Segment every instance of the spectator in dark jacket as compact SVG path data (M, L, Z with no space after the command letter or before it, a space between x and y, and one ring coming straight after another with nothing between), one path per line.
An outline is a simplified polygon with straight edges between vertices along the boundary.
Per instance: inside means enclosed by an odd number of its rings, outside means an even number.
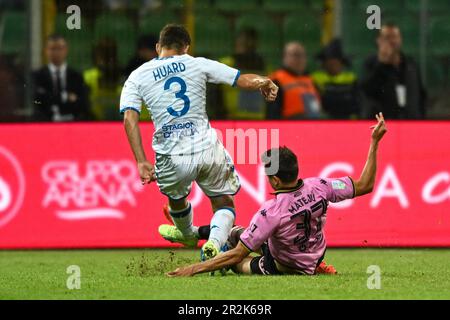
M66 60L68 53L68 46L65 39L61 36L57 35L52 35L47 39L46 48L46 54L49 64L33 73L34 87L34 118L39 121L50 121L59 122L79 120L85 120L90 117L89 102L87 95L87 88L80 73L68 66Z
M10 58L2 55L0 55L0 101L2 102L0 105L0 122L6 122L24 120L19 115L19 113L23 107L24 103L23 98L24 96L22 72L21 68L14 65Z
M136 53L134 57L129 61L125 69L124 74L126 78L135 70L143 64L157 57L158 55L156 51L156 46L158 39L151 35L144 35L139 38L137 44Z
M378 54L368 58L365 63L362 82L362 87L368 102L368 114L383 112L385 118L392 119L423 119L425 116L426 92L422 83L420 71L418 67L412 58L405 55L402 51L402 38L400 28L394 24L385 24L381 29L377 38Z

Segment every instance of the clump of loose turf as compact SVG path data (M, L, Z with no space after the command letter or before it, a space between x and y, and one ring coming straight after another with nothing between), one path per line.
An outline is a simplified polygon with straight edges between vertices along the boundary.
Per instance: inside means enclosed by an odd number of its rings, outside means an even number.
M181 266L190 264L196 261L191 259L178 255L173 251L168 251L165 255L154 257L153 255L150 260L149 257L144 251L139 257L132 257L126 265L126 276L144 277L160 275L164 274L177 268Z

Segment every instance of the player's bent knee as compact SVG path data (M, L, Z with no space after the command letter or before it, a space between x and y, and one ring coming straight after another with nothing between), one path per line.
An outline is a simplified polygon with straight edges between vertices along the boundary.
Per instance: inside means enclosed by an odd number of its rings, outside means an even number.
M176 200L171 198L169 198L169 203L170 209L177 211L179 211L187 208L188 206L188 202L187 198L184 198Z
M213 209L213 211L216 211L221 208L226 207L234 208L234 197L230 195L225 195L216 197L210 199Z

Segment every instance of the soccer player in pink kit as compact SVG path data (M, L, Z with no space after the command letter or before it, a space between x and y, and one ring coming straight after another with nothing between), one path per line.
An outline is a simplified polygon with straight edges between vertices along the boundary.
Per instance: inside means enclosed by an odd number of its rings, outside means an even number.
M269 181L275 192L275 198L266 202L254 216L248 228L244 230L236 226L231 232L229 242L235 244L234 248L208 261L187 266L168 273L169 276L190 276L201 273L232 267L235 272L249 274L277 275L282 274L300 274L313 275L323 259L326 251L326 241L323 230L325 224L328 202L337 202L368 194L373 190L376 175L377 159L377 153L379 142L387 131L382 113L376 115L378 123L373 129L368 158L359 180L354 180L349 177L345 177L333 179L313 178L298 180L298 165L297 158L293 152L285 147L270 150L263 155L263 160ZM261 255L257 257L249 257L250 252L256 252Z

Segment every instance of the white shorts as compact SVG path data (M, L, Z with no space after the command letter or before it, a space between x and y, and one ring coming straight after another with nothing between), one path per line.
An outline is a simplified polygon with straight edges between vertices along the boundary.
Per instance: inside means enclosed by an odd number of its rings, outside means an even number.
M156 157L155 169L157 178L157 184L161 192L172 199L177 200L187 197L191 190L194 180L208 197L214 197L224 195L234 195L240 190L240 184L238 176L235 171L234 164L230 156L220 141L217 141L215 145L212 147L194 154L180 155L167 155L157 154Z

